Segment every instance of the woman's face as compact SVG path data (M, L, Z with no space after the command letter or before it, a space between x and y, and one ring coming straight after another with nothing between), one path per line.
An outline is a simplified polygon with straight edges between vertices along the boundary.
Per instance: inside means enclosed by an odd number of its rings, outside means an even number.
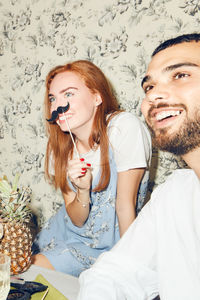
M56 121L60 127L62 131L68 131L68 126L67 126L65 118L67 119L70 128L72 132L76 135L82 132L83 133L90 134L94 118L98 105L100 105L102 101L99 94L94 94L89 90L85 84L83 79L79 75L74 72L66 71L67 72L60 73L55 76L50 85L49 91L49 95L50 109L51 113L55 110L60 106L66 106L69 102L69 110L63 114L59 114L59 115Z

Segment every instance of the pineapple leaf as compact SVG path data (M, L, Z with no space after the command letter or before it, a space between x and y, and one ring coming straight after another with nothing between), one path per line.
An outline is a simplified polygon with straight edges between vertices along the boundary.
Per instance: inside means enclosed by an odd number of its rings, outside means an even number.
M12 189L10 185L7 180L1 179L0 177L0 191L3 195L5 194L6 196L11 193Z
M31 210L28 204L30 203L31 197L31 190L29 187L25 188L23 187L19 189L17 186L19 181L20 174L17 173L14 178L13 183L9 183L7 177L0 178L0 212L1 218L11 220L13 219L21 221L25 220L27 218L28 220L31 215Z
M18 172L15 176L12 187L12 191L16 191L17 190L17 186L19 181L20 175Z

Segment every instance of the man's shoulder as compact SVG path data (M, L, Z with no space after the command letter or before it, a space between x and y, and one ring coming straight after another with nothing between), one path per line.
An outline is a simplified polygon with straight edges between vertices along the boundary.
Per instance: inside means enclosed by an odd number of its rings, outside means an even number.
M178 170L174 170L172 174L168 176L168 177L165 182L157 186L152 194L152 198L161 198L161 194L163 198L167 198L171 199L175 197L180 197L180 195L184 195L190 193L195 189L197 189L200 193L200 182L197 176L193 170L191 169L176 169Z
M194 182L199 183L199 180L197 176L193 170L191 169L177 169L173 171L172 174L168 176L166 180L163 184L163 186L167 185L178 184L178 183L182 184L184 182Z

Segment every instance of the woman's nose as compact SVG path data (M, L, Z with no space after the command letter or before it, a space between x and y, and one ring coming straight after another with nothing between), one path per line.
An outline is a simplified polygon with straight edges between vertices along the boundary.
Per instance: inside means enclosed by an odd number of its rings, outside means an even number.
M51 110L53 111L57 110L58 104L56 99L52 104L51 102Z
M52 107L53 110L58 110L56 109L60 106L65 106L66 105L66 101L64 101L61 97L57 97L55 101L53 102Z

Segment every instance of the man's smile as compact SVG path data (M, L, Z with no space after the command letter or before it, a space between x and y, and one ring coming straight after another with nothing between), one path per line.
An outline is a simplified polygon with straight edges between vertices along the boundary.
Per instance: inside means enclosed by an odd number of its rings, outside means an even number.
M168 111L163 111L158 113L155 115L155 119L158 121L161 121L167 118L169 118L180 115L181 113L181 111L179 110L166 110Z
M170 126L172 121L177 120L182 113L183 112L183 108L177 107L160 107L158 108L152 108L149 110L148 117L148 123L152 125L153 125L154 128L160 128Z

